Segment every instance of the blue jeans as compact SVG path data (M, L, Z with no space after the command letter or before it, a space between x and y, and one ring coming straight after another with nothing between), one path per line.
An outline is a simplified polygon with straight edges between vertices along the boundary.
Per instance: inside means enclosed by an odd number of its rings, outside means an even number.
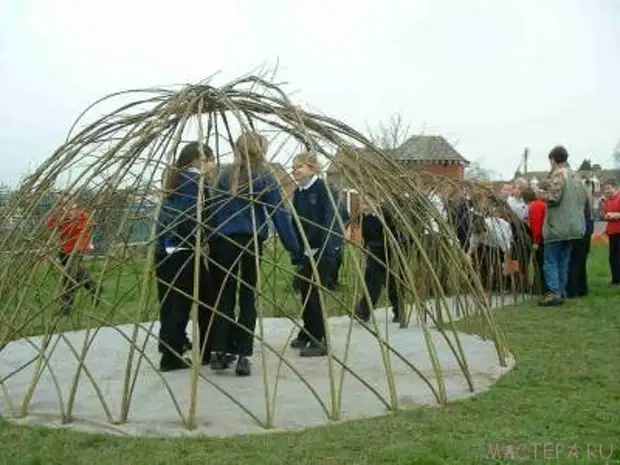
M558 242L545 243L544 248L544 274L547 287L550 293L562 298L566 297L570 261L571 255L572 241L560 241Z

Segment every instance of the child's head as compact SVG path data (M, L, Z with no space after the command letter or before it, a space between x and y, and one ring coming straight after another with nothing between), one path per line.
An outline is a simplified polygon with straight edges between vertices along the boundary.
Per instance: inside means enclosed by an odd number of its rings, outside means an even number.
M307 184L311 180L313 176L320 173L320 166L316 154L312 152L303 152L294 157L293 164L293 177L298 184L301 185Z
M267 152L269 143L266 137L254 132L245 132L239 136L235 143L234 152L236 163L243 166L257 167L263 165L266 161L265 157Z
M197 169L205 173L210 173L214 168L216 164L215 158L213 152L209 146L205 144L201 145L198 141L194 141L185 145L180 152L178 157L171 168L166 170L164 177L164 190L166 196L172 195L178 189L180 180L180 174L185 170L192 168Z
M359 197L359 209L362 214L367 215L375 212L377 204L376 197L368 193L362 193Z
M604 195L608 198L612 198L616 196L618 192L617 185L617 183L615 179L609 179L604 182L603 187L603 191Z
M536 200L536 194L535 192L532 188L528 187L521 191L522 198L524 202L528 203L528 204Z

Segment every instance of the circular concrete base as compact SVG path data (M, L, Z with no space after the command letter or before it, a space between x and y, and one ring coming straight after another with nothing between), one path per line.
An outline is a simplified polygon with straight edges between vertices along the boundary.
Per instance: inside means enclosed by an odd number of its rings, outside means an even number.
M197 428L192 431L186 429L163 380L168 382L183 416L187 417L190 407L190 370L184 370L162 374L157 371L159 360L156 342L151 336L144 349L152 364L142 359L132 395L127 422L119 424L129 349L134 325L107 327L90 333L91 342L85 365L99 388L99 394L85 373L81 374L72 412L72 421L62 425L60 411L67 411L67 405L78 364L69 344L80 353L88 334L84 331L67 333L53 338L50 363L56 382L48 369L44 371L33 395L25 417L18 418L37 365L32 363L5 380L0 397L0 414L20 424L33 424L115 434L153 436L226 436L324 425L330 421L321 404L292 369L281 363L277 355L266 350L264 364L267 376L263 376L263 355L260 342L256 344L252 376L245 378L234 377L234 372L214 373L207 367L200 367L205 379L198 379ZM344 360L347 336L351 329L351 343L346 357L349 368L366 382L367 386L333 362L334 390L342 392L340 420L358 419L386 414L389 410L379 396L390 404L389 386L379 344L373 335L356 322L352 324L348 317L330 318L334 355ZM494 344L475 336L459 334L476 391L471 393L465 378L444 337L437 330L429 329L444 376L445 388L449 402L485 391L515 364L511 358L507 367L500 367ZM277 351L283 351L293 368L304 376L328 410L332 410L332 395L327 358L300 358L297 351L286 346L288 338L295 332L292 322L286 319L269 318L264 320L265 340ZM418 325L404 330L389 322L390 312L376 311L381 330L395 349L426 376L436 388L437 384L422 330ZM438 404L431 390L407 364L392 354L390 360L395 382L398 408ZM36 355L41 338L11 342L2 352L0 363L0 380L26 365ZM267 430L220 391L225 391L265 424L268 407L272 413L272 428ZM157 335L158 325L141 324L137 347L141 347L149 330ZM100 397L104 399L113 422L108 421ZM140 355L136 351L131 375L136 377L136 363Z

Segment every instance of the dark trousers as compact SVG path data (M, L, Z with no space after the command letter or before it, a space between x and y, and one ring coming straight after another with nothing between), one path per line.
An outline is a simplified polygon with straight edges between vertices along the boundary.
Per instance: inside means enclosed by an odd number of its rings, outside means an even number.
M214 352L236 354L240 356L251 356L253 352L255 326L257 317L255 299L258 273L256 259L256 252L253 235L243 235L217 239L212 244L213 271L216 293L216 306L217 314L215 318L212 348ZM235 309L237 301L237 287L238 285L239 311L238 317L235 321ZM259 260L262 253L262 243L258 243Z
M544 266L545 280L550 293L560 298L565 298L567 295L567 287L568 283L570 259L572 250L572 241L568 240L567 241L549 242L545 243L544 262Z
M344 255L344 251L342 250L337 254L336 259L333 264L328 271L327 281L325 284L326 287L331 290L336 290L339 286L339 276L341 268L343 263Z
M176 357L175 352L181 354L187 342L186 328L190 318L190 313L194 302L195 260L196 256L194 250L181 250L159 258L157 265L156 272L158 279L158 292L160 299L160 338L164 357ZM209 328L211 320L213 300L210 276L202 257L200 263L198 290L199 303L198 312L199 335L200 339L199 344L204 357L208 358L210 351L210 344L209 340L213 330Z
M373 309L379 299L382 290L387 281L388 296L391 304L394 316L400 316L400 304L397 278L398 274L394 271L399 268L393 260L387 263L391 269L388 271L386 264L388 256L384 248L379 249L369 249L366 261L365 274L364 279ZM360 315L365 316L369 316L370 312L369 303L365 296L361 300L358 307Z
M83 287L92 295L95 302L97 298L96 283L92 280L88 271L82 265L82 256L79 252L73 254L60 252L58 256L60 262L63 268L63 274L61 278L61 284L63 292L61 296L61 309L67 311L73 308L76 293L79 287Z
M609 235L609 262L613 284L620 284L620 233L615 235Z
M169 287L174 277L176 266L173 262L177 257L168 259L168 255L164 252L159 253L155 253L155 268L157 295L159 303L159 318L160 322L168 320L167 314L174 304L174 297L171 289L169 292ZM182 346L187 347L191 344L184 327L183 331L184 339ZM159 341L160 352L163 352L164 345L162 340Z
M505 289L505 279L503 271L503 266L505 258L505 254L500 248L481 245L476 251L476 263L479 273L479 277L484 288L488 291L500 291Z
M571 254L569 266L569 272L567 288L567 297L571 298L587 296L588 292L587 260L590 251L591 235L587 234L582 239L574 240L571 245Z
M535 278L534 283L534 292L539 295L545 295L548 291L545 279L544 272L544 245L541 244L535 252L534 259Z
M298 336L298 340L307 341L322 342L325 335L325 330L323 318L323 310L319 294L319 285L316 281L311 264L310 259L306 258L303 262L298 272L301 276L298 280L298 287L301 295L303 306L302 315L303 323L303 327ZM320 282L324 284L329 275L330 271L334 265L330 261L318 260L316 263Z

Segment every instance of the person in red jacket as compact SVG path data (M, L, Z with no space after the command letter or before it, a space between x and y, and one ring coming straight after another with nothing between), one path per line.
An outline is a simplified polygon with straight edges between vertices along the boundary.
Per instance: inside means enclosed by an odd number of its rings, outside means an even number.
M63 291L61 298L61 313L70 314L74 309L74 302L77 289L82 285L92 296L94 306L98 305L99 301L100 289L97 291L97 286L81 263L84 254L91 252L94 248L92 242L93 222L87 213L73 200L69 199L61 208L52 213L48 221L48 227L58 235L59 244L58 259L64 271L61 279Z
M528 204L528 225L530 229L535 253L536 268L535 289L542 295L547 294L547 287L545 282L543 270L544 254L543 228L547 210L547 205L545 201L536 197L533 189L527 188L522 191L523 200Z
M601 207L602 219L607 222L606 233L609 239L609 262L613 285L620 285L620 194L616 180L609 180L604 182L603 189L606 198Z

